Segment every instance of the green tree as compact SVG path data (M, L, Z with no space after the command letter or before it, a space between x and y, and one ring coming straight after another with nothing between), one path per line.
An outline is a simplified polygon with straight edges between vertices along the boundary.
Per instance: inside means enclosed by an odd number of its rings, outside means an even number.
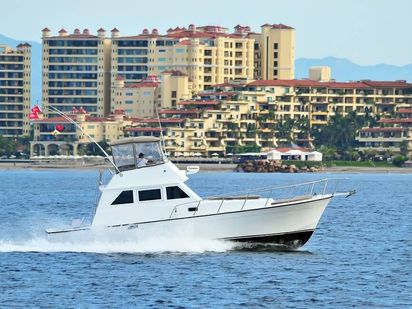
M336 148L338 152L342 153L351 148L355 148L357 145L356 137L359 129L367 125L370 121L371 117L367 117L358 115L353 111L344 116L338 113L330 117L327 125L314 129L312 133L315 139L315 145L319 147L323 145Z

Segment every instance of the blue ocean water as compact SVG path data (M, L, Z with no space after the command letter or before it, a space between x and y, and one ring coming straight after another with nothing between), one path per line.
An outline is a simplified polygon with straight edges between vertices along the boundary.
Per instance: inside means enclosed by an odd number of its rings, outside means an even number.
M325 177L348 177L343 189L355 189L359 192L351 198L335 198L327 209L313 238L300 250L288 252L277 251L270 248L242 249L228 242L197 240L195 236L184 239L157 239L145 242L100 240L82 244L48 243L43 234L44 228L70 224L72 218L90 218L96 198L97 171L59 170L40 171L34 170L1 170L0 176L0 307L11 308L41 307L46 308L140 308L145 307L164 308L258 307L277 308L383 308L388 307L412 308L412 213L411 192L412 174L251 174L202 172L191 176L188 184L201 195L210 195L243 189L319 179Z

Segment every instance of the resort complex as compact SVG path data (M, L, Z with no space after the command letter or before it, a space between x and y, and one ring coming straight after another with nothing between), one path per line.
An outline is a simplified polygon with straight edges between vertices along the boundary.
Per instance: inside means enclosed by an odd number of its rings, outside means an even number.
M321 130L337 115L345 116L354 115L375 120L364 125L353 138L358 151L375 151L377 155L386 152L412 154L412 135L409 131L412 103L412 84L405 81L375 81L367 80L342 82L333 80L330 67L314 67L309 70L307 79L294 79L295 29L283 24L263 24L259 32L253 32L250 27L238 25L232 30L219 26L191 26L170 28L163 35L156 29L143 29L139 34L123 35L117 28L107 31L101 27L94 34L89 29L69 31L62 29L54 34L48 27L42 30L42 109L30 114L32 130L28 119L30 111L30 44L20 44L15 50L0 44L0 136L20 136L32 134L30 151L31 155L46 156L57 154L77 155L90 152L92 146L87 135L102 143L109 143L124 137L153 136L164 137L166 152L172 156L224 156L235 153L260 151L269 152L278 147L303 147L313 150L316 136L312 132ZM79 124L81 130L58 113L64 113Z

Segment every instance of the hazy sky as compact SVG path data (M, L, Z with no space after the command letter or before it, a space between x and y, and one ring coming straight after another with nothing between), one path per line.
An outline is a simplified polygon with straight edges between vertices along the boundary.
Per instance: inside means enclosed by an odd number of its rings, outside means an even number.
M70 33L75 28L90 28L94 33L100 26L108 30L116 27L121 31L121 35L131 35L140 33L143 28L158 28L162 34L170 27L180 26L214 24L232 28L237 24L250 25L255 32L260 31L260 25L267 23L282 23L292 26L296 29L296 57L318 58L327 56L344 57L360 64L371 64L384 63L400 65L412 63L412 1L406 0L257 0L208 0L204 1L188 0L163 0L151 1L129 0L18 0L10 1L0 0L0 33L16 39L40 41L41 29L46 26L55 33L64 26Z

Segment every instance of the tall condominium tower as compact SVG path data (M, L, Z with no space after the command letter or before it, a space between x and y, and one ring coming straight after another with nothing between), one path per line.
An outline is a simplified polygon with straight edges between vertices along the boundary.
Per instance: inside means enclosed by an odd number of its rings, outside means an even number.
M29 126L28 115L30 112L30 100L31 56L31 46L27 43L20 44L14 49L6 45L0 45L0 135L9 137L27 135L29 134Z
M261 33L250 33L248 36L255 39L255 58L254 60L255 66L254 79L272 80L283 80L294 79L295 32L295 29L289 26L282 24L265 24L261 26Z
M64 112L69 112L74 107L78 108L82 107L91 114L97 116L103 116L110 110L110 40L105 38L105 33L104 29L99 29L97 35L90 34L89 30L85 28L82 32L76 28L73 33L69 34L64 28L60 30L58 36L52 36L51 31L47 28L42 29L43 53L43 89L42 93L44 110L45 114L54 114L47 106L52 106Z

